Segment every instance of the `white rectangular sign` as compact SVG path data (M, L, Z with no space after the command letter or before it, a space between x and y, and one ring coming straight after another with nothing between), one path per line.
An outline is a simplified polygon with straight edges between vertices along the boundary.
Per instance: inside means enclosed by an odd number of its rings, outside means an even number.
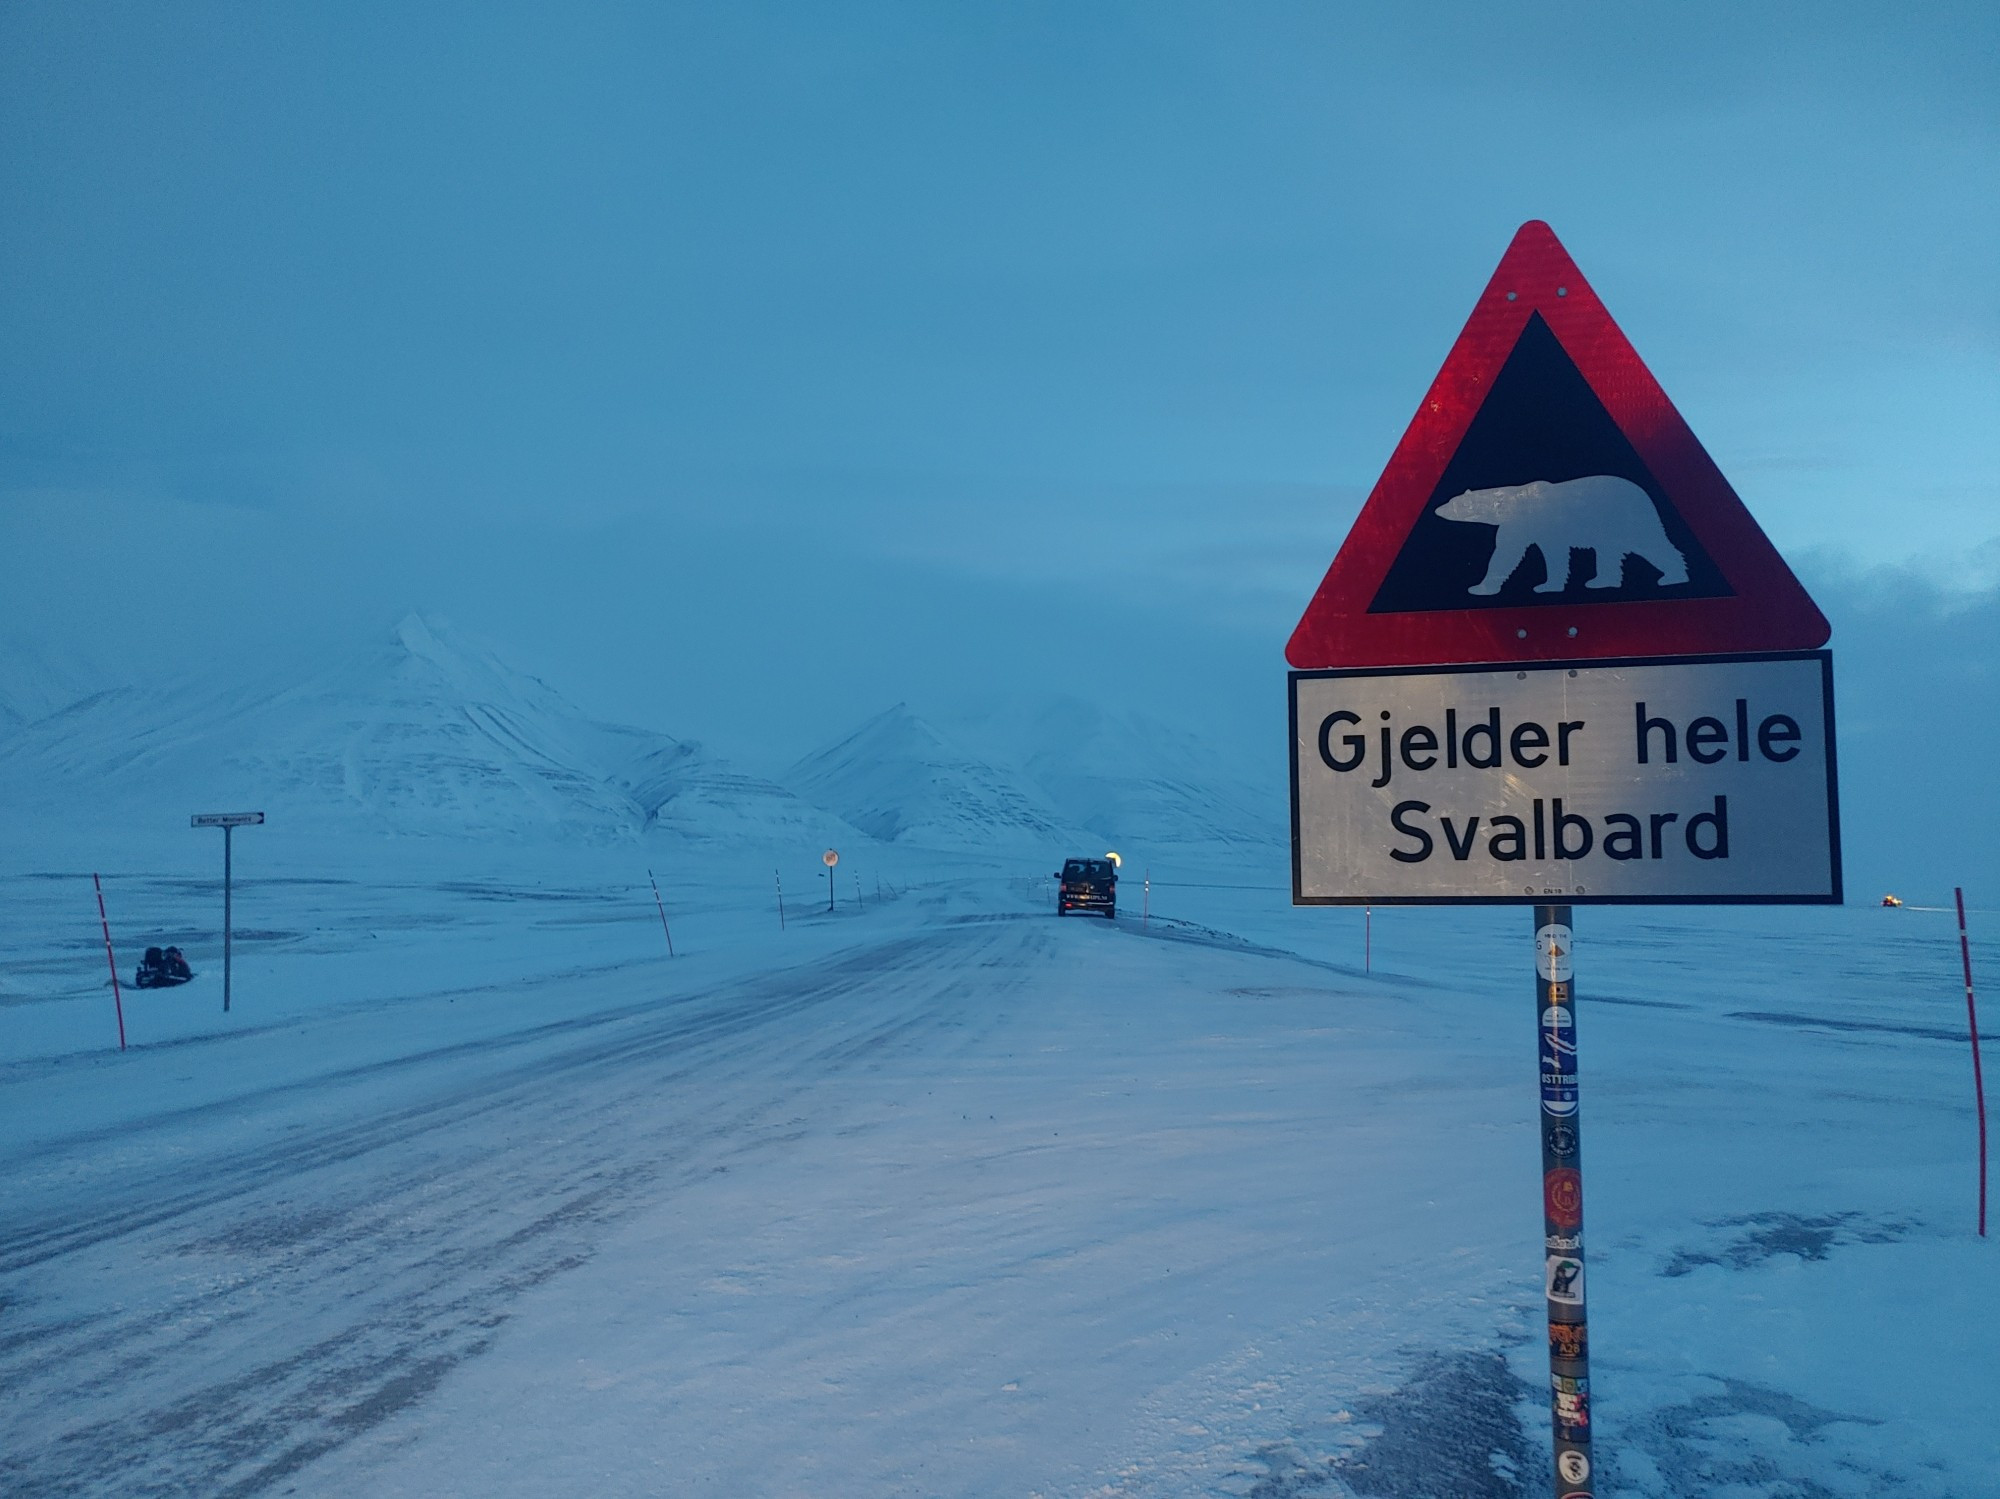
M250 825L262 825L265 821L265 813L260 812L195 814L191 816L191 827L198 828L222 827L227 828Z
M1304 671L1291 673L1293 879L1295 903L1840 903L1841 894L1830 652L1817 652L1434 669Z

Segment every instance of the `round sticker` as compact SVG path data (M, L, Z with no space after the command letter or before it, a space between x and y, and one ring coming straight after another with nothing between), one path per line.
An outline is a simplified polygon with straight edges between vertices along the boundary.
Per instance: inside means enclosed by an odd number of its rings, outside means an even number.
M1543 979L1550 982L1569 982L1572 972L1571 954L1573 947L1573 932L1569 926L1562 924L1549 924L1538 929L1535 939L1538 971Z
M1589 1458L1582 1451L1574 1449L1566 1449L1559 1456L1557 1462L1558 1470L1564 1481L1572 1484L1584 1482L1588 1478L1590 1470Z
M1581 1185L1580 1174L1575 1168L1553 1169L1545 1174L1545 1211L1548 1221L1561 1228L1575 1228L1581 1224Z

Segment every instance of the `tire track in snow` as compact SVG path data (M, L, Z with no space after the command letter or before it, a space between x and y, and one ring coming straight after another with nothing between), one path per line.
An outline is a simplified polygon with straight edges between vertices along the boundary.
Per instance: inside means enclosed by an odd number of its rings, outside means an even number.
M0 1488L12 1496L92 1493L247 1495L269 1491L310 1462L429 1393L456 1365L488 1348L516 1296L584 1261L613 1222L697 1179L798 1139L818 1081L897 1047L933 1045L966 1004L1022 982L1023 959L1047 941L1030 927L951 927L720 987L701 996L620 1007L571 1024L456 1045L381 1065L440 1074L416 1102L187 1166L134 1201L13 1221L0 1239L0 1381L10 1393L0 1425ZM500 1064L466 1079L468 1057Z

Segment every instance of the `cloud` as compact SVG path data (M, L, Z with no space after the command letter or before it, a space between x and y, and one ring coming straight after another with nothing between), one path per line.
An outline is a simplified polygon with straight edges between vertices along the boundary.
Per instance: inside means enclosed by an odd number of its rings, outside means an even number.
M1886 890L1934 902L1949 896L1952 885L1964 885L1983 903L2000 904L2000 798L1993 794L1996 747L2000 747L2000 586L1960 588L1910 566L1831 571L1818 559L1822 571L1808 582L1833 625L1841 791L1850 894L1859 900Z

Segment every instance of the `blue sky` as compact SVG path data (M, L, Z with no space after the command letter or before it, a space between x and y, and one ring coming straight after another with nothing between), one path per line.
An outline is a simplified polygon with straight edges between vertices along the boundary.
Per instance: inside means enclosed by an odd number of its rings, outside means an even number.
M882 707L1046 685L1199 719L1245 743L1279 739L1283 641L1516 225L1546 217L1840 632L1948 642L1944 692L1990 694L2000 519L2000 11L1991 6L1405 5L78 6L15 3L0 11L0 538L12 565L3 623L72 642L127 675L174 672L371 637L412 606L443 610L601 712L785 755Z

